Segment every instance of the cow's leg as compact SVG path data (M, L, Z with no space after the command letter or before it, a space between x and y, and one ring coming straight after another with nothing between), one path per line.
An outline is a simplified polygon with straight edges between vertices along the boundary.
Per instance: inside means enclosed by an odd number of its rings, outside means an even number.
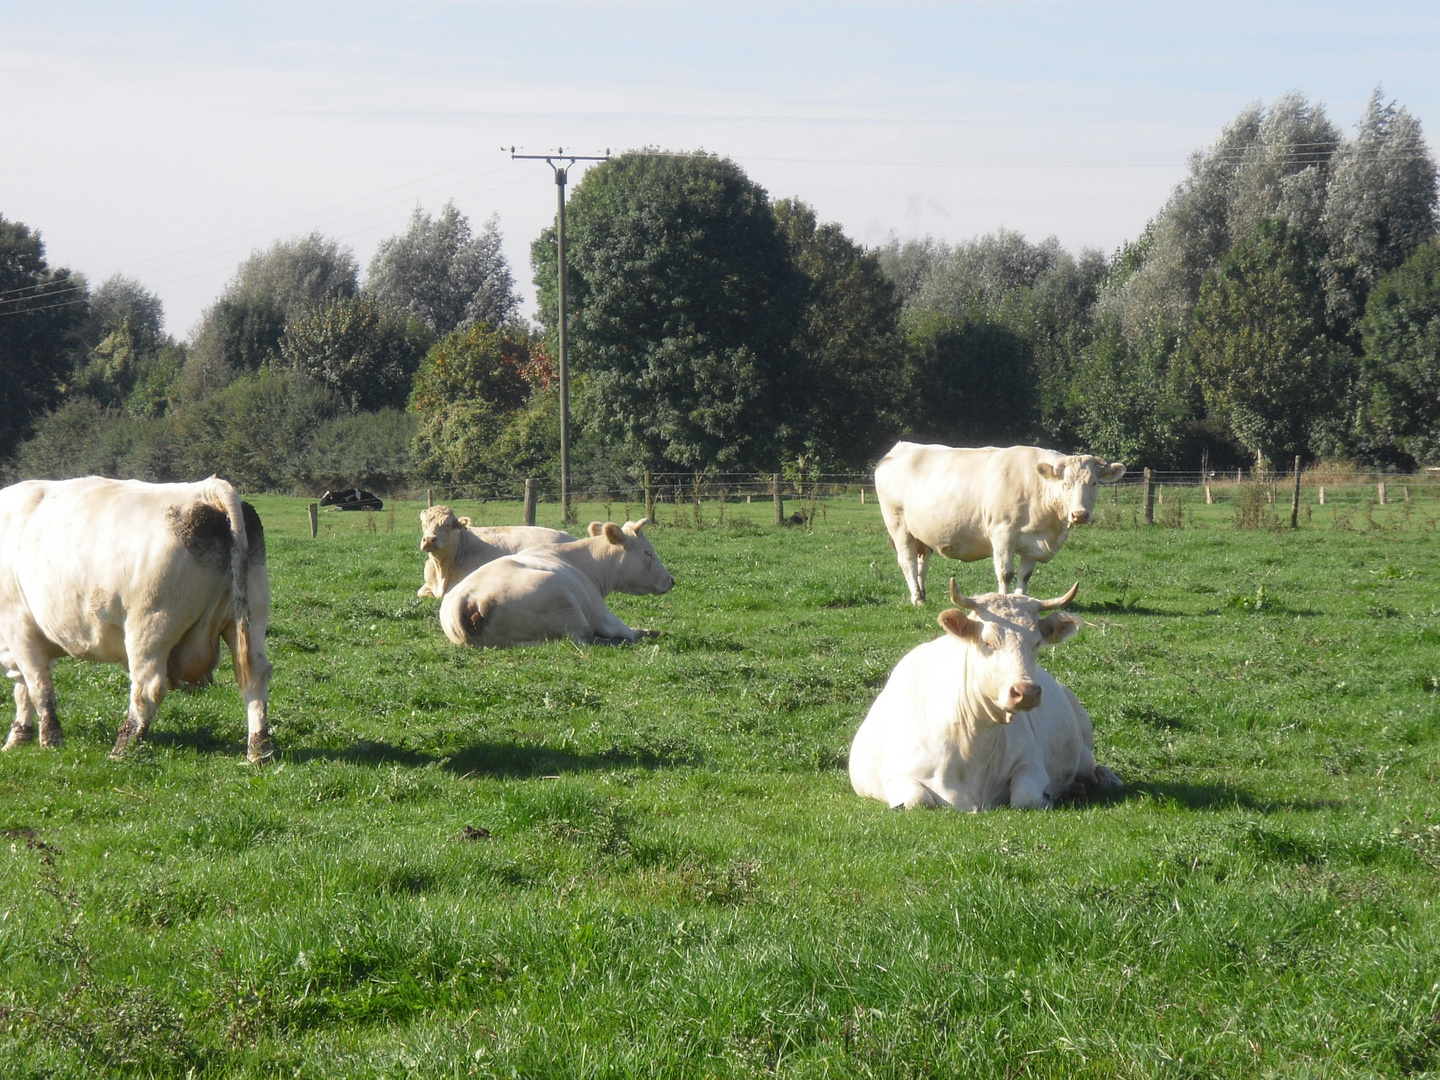
M1009 803L1012 807L1030 809L1047 809L1053 806L1054 801L1049 790L1049 776L1043 767L1025 769L1012 778Z
M909 590L912 604L921 605L925 600L924 573L929 549L920 544L916 538L902 528L891 533L898 563L905 581Z
M1019 559L1019 564L1017 580L1017 592L1028 595L1028 587L1031 576L1038 564L1038 560L1022 555Z
M17 673L14 677L14 699L16 706L16 714L7 739L4 745L5 750L34 739L35 735L35 713L23 680Z
M994 566L999 592L1005 594L1012 592L1015 579L1015 535L1007 532L997 532L991 536Z
M111 757L120 758L132 743L142 741L167 689L166 661L168 649L154 656L137 648L130 655L130 703L126 718L120 726ZM134 643L127 641L127 648Z
M937 807L947 805L933 790L913 777L897 776L885 780L883 785L886 801L892 809L910 809L918 807Z
M591 641L604 641L608 643L634 643L641 635L607 609L594 622Z
M253 764L262 764L274 760L274 749L268 725L268 689L272 669L264 650L263 638L255 633L252 626L249 655L250 682L239 686L246 709L248 730L247 739L247 760ZM238 644L236 630L231 626L223 635L234 661ZM240 665L235 664L235 670L239 673Z
M919 602L923 603L926 598L926 581L929 561L932 549L916 540L917 558L917 566L916 579L918 587Z

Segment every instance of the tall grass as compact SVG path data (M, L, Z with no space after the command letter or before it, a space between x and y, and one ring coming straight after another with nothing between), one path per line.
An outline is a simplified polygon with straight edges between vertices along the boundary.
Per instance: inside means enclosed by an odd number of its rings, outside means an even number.
M226 670L210 690L166 698L147 745L120 763L106 758L126 697L120 669L62 661L57 670L65 749L21 748L0 760L0 1074L17 1077L852 1076L1391 1076L1440 1070L1440 952L1435 914L1440 873L1440 577L1424 512L1374 506L1339 530L1322 511L1297 530L1233 529L1234 506L1185 503L1172 528L1135 526L1124 494L1034 577L1036 593L1059 593L1078 577L1083 633L1043 657L1095 716L1098 756L1128 782L1120 798L1041 813L896 813L852 794L843 768L850 737L897 659L933 634L939 603L912 610L874 507L835 499L805 527L774 528L769 504L683 507L651 532L678 585L665 597L613 597L620 616L663 635L634 648L459 650L440 635L434 601L421 601L415 504L388 515L325 514L312 541L303 501L261 497L275 600L270 640L277 766L245 766L243 709ZM954 571L967 592L990 589L990 566L934 560L932 586ZM456 506L486 523L519 519L518 505Z

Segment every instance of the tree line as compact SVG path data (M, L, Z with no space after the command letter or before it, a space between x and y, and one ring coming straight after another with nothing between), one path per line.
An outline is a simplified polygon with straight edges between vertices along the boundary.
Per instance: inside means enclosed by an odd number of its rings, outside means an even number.
M1440 461L1440 279L1436 168L1417 119L1376 91L1351 137L1299 94L1245 109L1204 152L1137 239L1109 255L1003 230L953 245L927 238L866 249L797 198L774 199L730 159L704 153L631 152L594 166L575 187L566 213L574 473L582 483L613 487L642 471L865 470L899 437L964 445L1034 442L1163 468L1228 467L1328 458L1402 470ZM164 333L161 302L138 282L117 275L92 289L80 273L48 267L38 233L0 217L0 457L11 477L97 472L162 480L218 471L250 489L307 490L344 483L392 490L427 483L480 491L510 490L522 477L558 475L555 233L548 228L530 246L539 322L524 320L494 218L478 230L450 203L381 243L363 278L351 251L319 233L277 243L244 261L186 343Z

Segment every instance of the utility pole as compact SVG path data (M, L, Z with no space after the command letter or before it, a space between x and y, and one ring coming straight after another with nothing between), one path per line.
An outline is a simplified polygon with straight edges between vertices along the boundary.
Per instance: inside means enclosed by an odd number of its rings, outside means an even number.
M579 161L604 161L610 158L608 147L602 156L565 154L561 147L553 154L518 154L512 145L509 149L512 160L543 160L553 168L557 189L557 296L558 306L557 323L560 396L560 425L561 459L560 495L563 523L573 523L570 499L570 452L566 285L565 195L569 168Z

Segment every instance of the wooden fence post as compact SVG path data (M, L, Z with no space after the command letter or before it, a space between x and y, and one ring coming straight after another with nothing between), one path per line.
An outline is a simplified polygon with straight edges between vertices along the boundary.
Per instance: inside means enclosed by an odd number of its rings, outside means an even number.
M1325 489L1323 485L1320 485L1318 491L1318 499L1319 505L1325 505L1326 501L1325 493Z
M702 518L701 497L701 474L697 472L692 474L692 491L694 522L697 527L703 524Z
M1143 519L1145 524L1149 525L1154 523L1154 494L1152 486L1152 473L1150 467L1145 467L1143 473Z
M647 468L644 473L644 494L646 510L645 516L653 521L655 512L654 507L654 494L652 486L651 473Z
M536 480L532 478L526 478L524 488L524 500L523 521L526 526L534 526L536 518L536 502L537 498L536 487Z
M1409 503L1410 499L1410 490L1408 485L1404 485L1402 488L1404 501Z
M1213 505L1213 499L1210 483L1206 483L1204 486L1205 494L1205 500L1207 505Z
M1298 517L1300 501L1301 477L1300 457L1297 455L1294 460L1294 481L1290 519L1291 528L1298 528Z
M433 489L427 487L427 507L434 507L433 496Z
M1386 482L1382 481L1377 484L1378 501L1380 505L1387 505L1387 487Z
M778 527L784 524L784 518L783 497L781 487L781 473L773 473L771 479L774 503L775 523Z
M866 504L866 490L862 484L860 491L860 503L862 506Z
M1157 505L1163 505L1164 497L1164 484L1157 484L1156 501Z
M318 537L318 503L312 501L308 506L308 513L312 539Z

